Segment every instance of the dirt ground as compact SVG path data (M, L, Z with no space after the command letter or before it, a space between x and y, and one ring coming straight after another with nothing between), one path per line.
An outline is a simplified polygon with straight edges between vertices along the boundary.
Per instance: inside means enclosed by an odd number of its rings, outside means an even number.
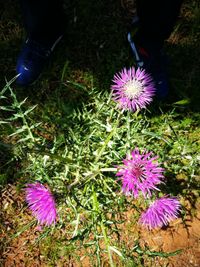
M170 227L165 230L158 230L154 232L141 232L142 242L153 250L157 251L172 252L178 250L183 250L180 254L174 256L167 259L169 266L176 267L194 267L200 266L200 214L199 210L197 216L192 218L188 214L186 221L184 225L181 219L174 221L170 226ZM154 264L158 267L159 265ZM166 262L166 258L164 261Z
M84 256L81 264L75 263L73 259L66 261L61 260L56 263L56 265L49 264L48 260L45 256L41 254L40 247L35 242L41 233L38 230L38 228L30 224L32 218L30 214L24 206L24 202L23 193L17 193L15 185L8 185L2 192L0 200L1 206L1 250L2 254L0 262L0 266L9 267L18 267L29 266L36 267L51 266L66 267L71 266L76 267L80 266L87 267L91 266L88 260ZM148 257L144 262L144 266L155 266L182 267L196 267L200 266L200 210L199 212L200 202L195 209L198 212L193 216L187 214L185 218L184 222L180 219L175 220L170 226L165 229L151 231L147 231L137 226L135 229L131 228L131 232L138 231L138 235L140 236L140 243L141 247L148 247L152 251L156 251L173 252L177 250L182 250L179 254L174 256L165 258L155 257L150 262ZM124 230L123 235L128 246L133 242L128 224L132 222L131 221L132 212L130 211L125 214L126 220L126 225L124 225ZM16 236L16 229L22 229L20 234L19 230ZM116 266L123 266L120 264L116 264ZM101 266L108 266L106 263Z

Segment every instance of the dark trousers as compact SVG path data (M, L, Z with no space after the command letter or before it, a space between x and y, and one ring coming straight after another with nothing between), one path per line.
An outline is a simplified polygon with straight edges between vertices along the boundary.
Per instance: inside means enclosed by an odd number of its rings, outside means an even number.
M151 43L155 48L155 44L160 49L163 45L164 41L170 36L179 13L182 2L182 0L136 0L137 8L137 14L139 18L139 30L136 37L141 44L149 44L151 47Z
M64 25L63 21L64 19L64 15L62 5L62 0L20 0L20 2L25 30L26 28L27 36L45 44L46 43L53 42L63 33L64 29L63 30Z
M150 42L148 43L154 42L160 47L162 46L165 39L168 38L173 28L174 24L179 12L182 0L137 0L137 10L138 16L140 20L139 30L137 34L137 38L139 42ZM47 42L50 40L54 41L63 30L63 19L62 0L20 0L21 4L24 23L28 36L43 42Z

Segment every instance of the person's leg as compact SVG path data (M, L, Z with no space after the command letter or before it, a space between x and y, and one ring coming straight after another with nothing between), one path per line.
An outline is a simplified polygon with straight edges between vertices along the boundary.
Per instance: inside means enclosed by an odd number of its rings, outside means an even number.
M22 16L24 21L24 25L26 32L27 38L23 45L17 61L16 71L18 76L16 82L20 85L26 86L34 82L39 76L47 62L50 56L56 45L60 40L64 32L64 17L62 7L62 0L20 0L21 7L22 11Z
M27 34L27 37L37 41L38 42L48 44L52 41L53 43L57 37L63 33L63 18L64 18L62 6L62 0L20 0L21 7L24 24L25 29Z
M131 35L131 32L128 33L128 40L130 44L138 67L141 67L151 74L154 80L156 88L156 94L159 99L162 99L166 97L168 93L168 81L166 69L166 61L161 50L162 50L164 42L169 36L172 31L181 6L182 0L153 0L149 1L145 0L137 0L137 20L135 20L136 29L134 36Z
M164 41L170 36L179 13L182 2L182 0L153 0L149 1L145 0L136 0L137 10L137 14L139 18L139 27L138 31L136 35L136 40L141 43L144 44L148 43L157 46L158 48L162 48Z

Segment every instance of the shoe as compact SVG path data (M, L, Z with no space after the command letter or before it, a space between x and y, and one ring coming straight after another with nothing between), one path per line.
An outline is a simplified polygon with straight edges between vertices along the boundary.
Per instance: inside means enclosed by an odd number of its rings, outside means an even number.
M160 50L153 47L154 46L149 46L148 50L139 45L135 42L131 36L131 33L129 32L127 37L136 62L137 67L144 69L151 75L154 81L156 89L156 96L159 100L163 100L168 94L169 89L168 82L168 78L166 69L167 61L166 57Z
M42 71L44 67L47 63L52 53L56 46L62 38L62 35L57 38L57 40L52 44L54 45L43 45L34 40L28 39L26 40L18 57L17 62L16 71L18 76L16 80L16 84L23 86L27 86L33 83L38 78Z

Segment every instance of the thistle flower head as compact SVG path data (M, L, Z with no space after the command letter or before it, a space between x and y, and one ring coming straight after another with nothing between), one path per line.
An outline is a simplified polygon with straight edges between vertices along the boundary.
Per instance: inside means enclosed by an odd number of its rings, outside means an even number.
M132 153L127 155L126 159L123 160L123 166L118 166L119 170L116 175L120 177L119 179L122 181L122 189L125 194L132 194L136 199L141 191L144 197L151 196L151 190L158 190L156 185L161 183L164 178L163 173L164 169L160 167L158 162L156 161L157 157L151 157L152 152L144 152L140 154L139 150L137 148L131 152Z
M26 200L29 206L29 207L33 214L37 219L40 224L44 224L48 226L56 222L56 209L55 202L53 196L49 190L41 184L38 182L32 184L27 184L26 188L25 189L26 196Z
M118 103L119 108L126 110L130 110L134 111L139 110L146 107L153 99L152 99L155 94L155 90L154 84L150 75L146 73L143 69L131 67L128 69L124 68L121 72L115 74L113 79L113 83L114 83L111 87L112 92L113 96L113 100Z
M139 223L150 229L150 230L159 227L165 226L172 220L177 218L181 207L180 202L174 197L169 198L165 197L162 197L162 198L155 200L148 209L144 212L143 213L140 218Z

